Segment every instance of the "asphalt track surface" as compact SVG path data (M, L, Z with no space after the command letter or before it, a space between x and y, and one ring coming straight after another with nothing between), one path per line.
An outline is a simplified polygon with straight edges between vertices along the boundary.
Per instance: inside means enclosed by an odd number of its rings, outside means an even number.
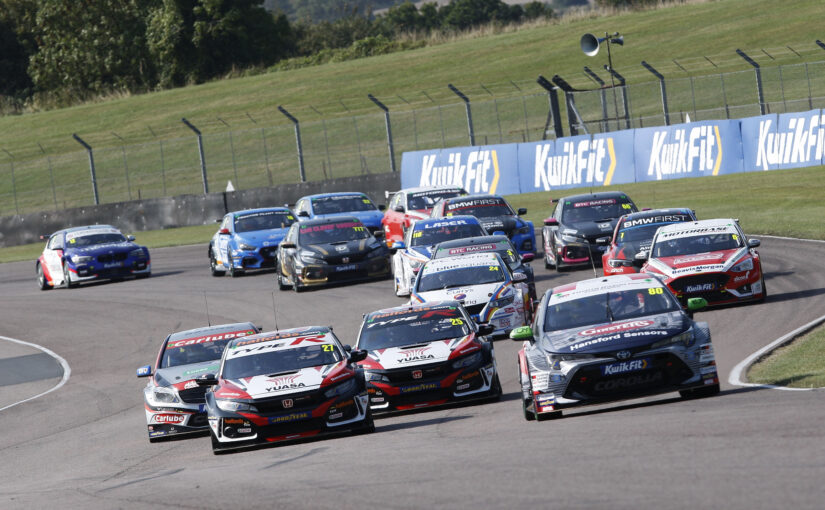
M77 289L37 290L33 262L0 264L1 335L43 345L68 360L72 377L58 390L0 412L0 508L286 508L334 509L359 508L823 508L825 495L825 392L793 392L730 386L727 382L731 367L774 339L825 314L825 244L763 238L762 254L769 297L765 303L700 312L696 318L710 322L722 383L722 394L713 398L683 401L676 394L566 412L561 420L527 423L521 416L516 366L517 343L505 339L494 344L505 394L500 402L435 410L379 419L375 434L318 440L213 457L207 436L150 445L147 438L141 391L146 381L135 377L136 367L152 362L162 339L170 332L205 325L207 303L212 323L251 320L269 330L274 329L273 291L279 327L330 323L341 338L352 343L363 312L401 303L388 280L299 293L275 291L273 273L217 278L210 277L205 245L154 250L152 279L89 285ZM557 274L536 263L539 292L553 285L593 276L589 269ZM43 391L30 383L0 386L0 408ZM35 350L14 353L14 357L38 354ZM0 340L0 354L12 348Z

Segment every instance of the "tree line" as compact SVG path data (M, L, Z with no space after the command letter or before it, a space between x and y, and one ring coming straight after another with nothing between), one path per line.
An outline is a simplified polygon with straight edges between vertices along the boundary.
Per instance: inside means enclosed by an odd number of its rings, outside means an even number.
M555 16L550 5L536 1L523 5L509 5L500 0L455 0L442 6L430 2L419 7L407 2L392 7L379 17L355 7L338 20L313 23L310 19L291 21L283 11L269 12L261 0L0 0L0 96L5 96L5 111L31 104L46 107L64 106L112 92L143 92L200 83L234 73L265 69L284 61L312 57L326 52L354 47L375 51L374 45L393 46L404 34L460 31L491 23L508 24Z

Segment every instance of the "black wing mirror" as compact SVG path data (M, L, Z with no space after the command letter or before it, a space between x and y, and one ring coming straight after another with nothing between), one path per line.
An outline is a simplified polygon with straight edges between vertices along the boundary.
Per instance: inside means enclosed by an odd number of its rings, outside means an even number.
M198 386L207 387L216 385L218 383L216 375L211 373L207 373L197 378L196 382Z

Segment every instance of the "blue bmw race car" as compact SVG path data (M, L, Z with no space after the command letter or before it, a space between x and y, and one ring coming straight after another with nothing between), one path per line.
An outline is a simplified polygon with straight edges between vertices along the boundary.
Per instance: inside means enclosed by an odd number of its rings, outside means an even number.
M74 287L81 282L106 279L113 280L129 276L140 278L150 277L151 271L151 263L148 249L133 242L135 238L131 236L125 236L117 229L109 225L93 225L64 229L49 235L46 247L36 263L37 280L41 290L47 290L57 286Z
M379 230L383 232L382 223L384 206L377 207L364 193L356 192L339 192L335 193L326 193L306 196L299 199L294 206L294 210L301 220L310 219L318 219L336 216L354 216L364 224L372 234Z
M221 221L220 227L211 240L208 252L212 276L222 276L227 272L233 277L251 269L274 268L276 264L278 246L286 234L289 228L297 219L291 210L285 207L275 207L245 210L228 213Z

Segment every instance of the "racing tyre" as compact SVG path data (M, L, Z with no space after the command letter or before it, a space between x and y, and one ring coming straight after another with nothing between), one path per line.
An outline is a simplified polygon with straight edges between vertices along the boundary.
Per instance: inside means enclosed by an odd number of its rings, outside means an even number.
M135 275L136 279L145 279L150 277L151 276L151 272L146 272L148 273L143 273Z
M548 254L545 253L544 258L543 256L544 260L545 269L553 269L555 266L555 259L553 256L553 262L550 262L550 258Z
M234 278L240 276L244 274L243 270L236 269L233 264L230 263L228 272L230 277Z
M216 277L220 277L225 275L225 271L221 270L218 269L217 262L215 259L214 255L213 255L210 250L210 267L212 276Z
M292 286L287 283L286 284L286 279L282 276L280 268L279 268L277 272L276 278L279 290L282 291L287 290Z
M535 421L535 414L532 407L532 400L527 400L529 399L522 398L522 403L524 416L525 420L530 421Z
M498 374L496 374L491 386L490 395L490 401L499 401L502 395L503 391Z
M561 418L563 413L560 411L554 411L549 413L545 413L539 414L534 412L536 421L544 421Z
M761 303L765 301L768 295L767 290L764 279L764 276L762 276L761 280L762 292L762 296L756 301L760 303Z
M297 293L303 292L306 288L302 285L300 285L296 275L294 282L292 286L294 291Z
M52 288L46 279L41 265L38 262L37 267L37 279L40 290L48 290Z
M704 398L716 395L720 392L720 384L716 384L690 390L682 390L679 392L681 397L684 399Z
M560 259L560 258L557 253L555 256L554 254L555 264L555 268L557 272L561 273L566 271L566 268L561 266Z
M210 435L212 446L212 450L214 455L221 455L227 453L227 451L223 449L220 443L215 437L213 433L210 433Z
M77 286L77 283L71 281L70 276L70 271L68 265L68 263L64 261L63 266L64 284L66 288L73 288Z
M369 434L375 432L375 426L374 421L371 410L367 408L366 416L361 427L357 429L356 434Z

